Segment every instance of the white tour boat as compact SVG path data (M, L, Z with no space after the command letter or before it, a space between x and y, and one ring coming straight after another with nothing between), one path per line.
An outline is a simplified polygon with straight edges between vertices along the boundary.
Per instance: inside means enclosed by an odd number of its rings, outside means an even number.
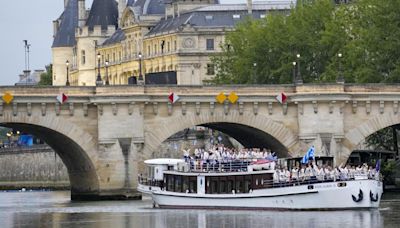
M319 181L312 179L305 181L288 181L281 183L274 183L273 176L275 171L271 169L267 161L252 162L248 161L240 161L222 162L215 164L196 161L186 162L181 159L152 159L144 162L148 167L148 177L139 176L139 191L151 195L155 206L162 208L237 209L271 209L294 210L332 210L366 208L378 208L383 190L383 185L379 178L371 178L366 175L360 175L350 180L329 180Z

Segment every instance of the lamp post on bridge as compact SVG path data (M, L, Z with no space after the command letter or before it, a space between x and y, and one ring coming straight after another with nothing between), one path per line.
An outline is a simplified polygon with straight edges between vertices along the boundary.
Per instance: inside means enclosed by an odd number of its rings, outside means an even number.
M296 61L294 61L292 62L293 68L292 69L293 79L293 83L296 84L296 65L297 65Z
M336 83L344 84L345 80L344 79L342 68L342 57L343 57L342 53L338 53L337 55L338 59L338 76L336 81L338 82Z
M69 62L67 59L66 64L66 86L70 86L69 77Z
M105 77L106 81L105 80L105 85L109 85L110 84L109 81L108 72L109 62L107 59L105 62L106 73Z
M296 84L303 84L303 80L301 76L300 63L300 59L301 55L299 54L296 55L297 59L297 63L296 61L297 69L298 69L297 72L295 83Z
M98 72L96 82L96 86L100 86L103 85L103 82L101 78L100 69L100 61L101 57L100 52L97 54L98 64Z
M253 76L251 82L252 84L256 84L256 70L257 64L255 61L253 64Z
M138 53L139 61L139 71L138 84L143 84L144 86L145 82L142 74L142 57L143 57L141 52Z

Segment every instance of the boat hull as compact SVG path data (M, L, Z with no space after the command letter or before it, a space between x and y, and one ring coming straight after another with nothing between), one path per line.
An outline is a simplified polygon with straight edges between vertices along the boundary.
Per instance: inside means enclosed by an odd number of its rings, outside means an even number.
M382 182L374 180L352 180L354 181L330 182L283 187L255 190L249 193L237 194L203 194L179 193L157 190L153 191L152 195L155 205L161 208L191 208L206 209L210 208L215 209L253 209L260 210L267 209L290 210L338 210L359 208L378 208L383 191Z

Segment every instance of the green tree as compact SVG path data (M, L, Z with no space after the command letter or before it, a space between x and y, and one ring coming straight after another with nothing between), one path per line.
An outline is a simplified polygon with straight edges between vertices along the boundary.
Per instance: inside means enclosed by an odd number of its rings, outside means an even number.
M41 78L39 83L37 84L40 85L44 86L47 85L52 85L52 64L50 64L46 66L46 72L41 74L40 77Z
M400 1L396 0L387 1L375 0L359 0L349 4L336 5L332 0L298 0L296 6L292 8L289 15L276 12L271 14L264 20L247 19L238 25L235 30L227 35L222 53L212 58L217 68L217 74L213 82L218 84L273 83L292 83L292 61L297 61L295 57L297 53L301 53L300 64L303 81L307 83L328 82L335 81L339 73L339 64L347 82L364 83L391 82L400 82ZM343 57L339 58L337 53L342 53Z

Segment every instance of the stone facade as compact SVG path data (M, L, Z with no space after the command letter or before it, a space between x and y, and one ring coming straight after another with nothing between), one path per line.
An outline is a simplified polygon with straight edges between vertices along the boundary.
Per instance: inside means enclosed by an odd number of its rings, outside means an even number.
M226 33L233 30L235 25L246 18L262 19L271 11L282 11L287 14L292 5L291 1L269 2L259 2L244 4L234 4L220 5L218 0L196 0L186 1L182 0L162 1L155 0L129 1L119 0L118 11L118 24L104 20L100 20L93 26L88 22L92 13L100 16L113 9L105 8L99 13L104 4L113 0L102 1L98 0L94 1L91 9L86 12L82 8L83 0L70 0L66 5L64 13L55 23L55 39L53 45L53 85L66 85L66 61L71 62L70 80L71 85L84 86L90 86L95 85L98 73L99 62L102 83L108 80L110 84L115 85L128 84L128 80L133 76L138 80L139 75L143 75L147 83L158 84L175 84L170 81L165 82L165 77L176 78L176 83L182 85L199 85L215 76L214 65L209 57L221 52L221 47L224 43ZM70 37L68 41L63 40L65 36ZM62 23L66 20L70 23Z
M309 85L295 85L258 86L177 86L173 87L157 86L62 87L0 87L0 94L11 93L15 99L9 104L0 101L0 124L5 127L16 129L46 139L46 143L56 151L68 169L73 199L86 198L102 198L135 195L136 177L143 164L143 160L154 157L162 142L178 132L194 126L203 126L224 132L237 140L246 147L265 147L277 152L280 157L293 156L302 156L311 145L316 146L316 155L334 156L336 164L344 162L359 143L371 134L386 127L400 123L399 107L400 91L398 85L355 85L333 84ZM215 97L222 92L228 95L234 91L239 97L239 101L233 104L226 101L222 104L218 103ZM179 95L181 99L172 105L167 98L171 91ZM281 104L274 97L284 91L288 97L287 103ZM68 96L67 102L63 104L57 103L56 96L62 92Z

